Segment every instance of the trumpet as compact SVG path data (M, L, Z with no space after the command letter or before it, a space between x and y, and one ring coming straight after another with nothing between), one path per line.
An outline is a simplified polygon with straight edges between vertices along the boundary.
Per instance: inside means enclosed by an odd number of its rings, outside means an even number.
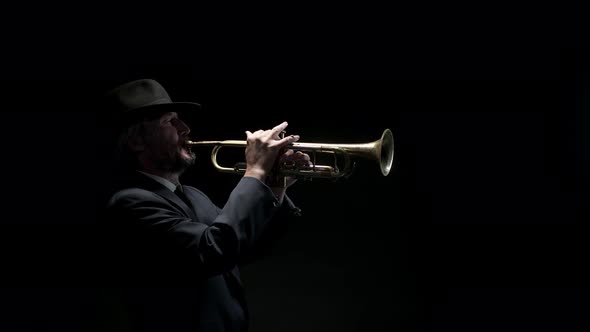
M278 175L287 175L305 179L318 178L334 178L347 177L351 175L354 167L353 157L367 158L376 161L383 176L387 176L391 172L394 154L394 141L391 129L385 129L381 136L381 138L372 142L356 144L310 143L297 142L287 145L285 149L292 149L296 151L303 151L311 153L311 165L307 166L298 166L291 163L283 163L277 166ZM217 158L219 151L224 147L246 148L247 141L241 140L206 141L189 141L185 144L189 146L213 147L211 154L211 162L218 171L225 173L243 174L246 170L246 166L245 162L236 163L233 167L226 167L219 165ZM333 155L334 165L316 165L317 155L321 153ZM337 163L338 159L340 155L344 161L343 167L339 168Z

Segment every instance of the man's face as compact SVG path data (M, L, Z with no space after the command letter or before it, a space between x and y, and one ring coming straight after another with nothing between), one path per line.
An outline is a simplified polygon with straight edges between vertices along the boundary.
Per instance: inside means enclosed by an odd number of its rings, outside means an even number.
M173 112L169 112L164 114L157 119L147 122L145 126L146 133L144 139L145 150L143 152L147 158L154 166L163 171L174 172L181 172L195 163L195 155L185 143L189 137L190 129L183 121L179 119L177 113Z

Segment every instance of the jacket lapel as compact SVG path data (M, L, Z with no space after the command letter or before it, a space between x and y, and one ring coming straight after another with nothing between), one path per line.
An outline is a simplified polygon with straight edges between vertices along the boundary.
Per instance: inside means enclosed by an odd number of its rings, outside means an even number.
M137 182L136 183L138 187L151 191L161 196L174 204L181 210L185 213L185 215L195 221L199 221L194 211L192 206L190 207L178 196L163 185L152 179L138 172L136 178Z

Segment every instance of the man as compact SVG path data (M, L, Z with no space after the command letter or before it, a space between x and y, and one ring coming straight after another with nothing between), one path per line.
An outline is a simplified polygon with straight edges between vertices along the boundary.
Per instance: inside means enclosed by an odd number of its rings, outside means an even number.
M288 144L298 141L299 136L293 135L281 138L280 134L287 126L286 121L269 130L246 131L247 145L245 150L246 170L223 208L217 207L204 193L193 187L181 184L180 178L184 171L195 163L195 155L186 143L191 132L181 116L189 112L198 112L200 104L172 102L164 88L155 80L138 80L121 85L110 92L107 99L110 108L119 113L123 129L119 140L120 160L125 164L124 180L110 198L106 209L104 241L109 250L104 254L108 279L118 290L120 313L116 319L129 331L246 331L248 326L248 314L241 283L238 266L249 259L290 217L299 215L299 211L286 194L287 188L297 181L293 178L278 179L270 174L277 161L309 165L309 155L286 148Z

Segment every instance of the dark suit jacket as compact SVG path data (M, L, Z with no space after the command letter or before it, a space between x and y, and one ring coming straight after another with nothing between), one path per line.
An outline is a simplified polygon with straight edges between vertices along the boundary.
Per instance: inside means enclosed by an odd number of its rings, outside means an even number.
M238 266L258 250L256 244L276 235L277 231L270 227L286 225L288 216L297 215L299 211L287 197L281 206L269 187L254 178L243 177L232 192L225 206L219 209L205 194L193 187L183 186L192 206L188 205L170 190L147 176L137 173L131 177L129 183L111 197L106 210L104 240L108 248L104 254L105 277L112 289L116 289L120 310L117 319L126 331L246 331L248 323L248 314L239 274Z

